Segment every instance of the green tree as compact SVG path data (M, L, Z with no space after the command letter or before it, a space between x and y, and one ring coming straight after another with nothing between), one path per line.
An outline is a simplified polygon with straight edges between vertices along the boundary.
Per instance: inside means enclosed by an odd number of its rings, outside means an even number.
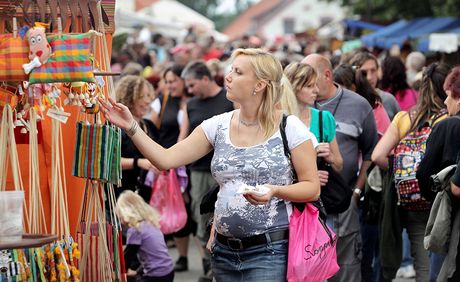
M218 6L221 2L221 0L180 0L177 2L179 2L189 7L203 15L207 17L212 17L215 13L215 11Z
M418 17L435 16L460 16L460 0L342 0L342 4L345 6L350 7L353 14L361 15L363 19L372 20L377 20L390 21L403 18L410 19Z

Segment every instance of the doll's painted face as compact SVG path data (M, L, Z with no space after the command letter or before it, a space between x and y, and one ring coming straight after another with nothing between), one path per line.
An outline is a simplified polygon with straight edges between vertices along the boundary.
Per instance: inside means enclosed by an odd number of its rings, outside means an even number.
M33 27L28 30L26 35L29 43L29 59L32 60L37 56L42 64L46 62L51 55L51 48L47 40L45 32L45 28L39 27Z

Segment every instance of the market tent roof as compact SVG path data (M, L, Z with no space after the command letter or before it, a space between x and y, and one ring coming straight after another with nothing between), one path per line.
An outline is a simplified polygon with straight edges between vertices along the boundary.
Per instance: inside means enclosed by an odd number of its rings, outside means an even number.
M361 41L366 45L370 47L372 47L376 45L376 41L378 38L386 36L391 34L398 30L407 25L407 21L405 20L400 20L379 30L375 32L361 37Z
M460 26L460 19L453 17L444 17L436 18L426 17L424 18L420 18L407 22L398 22L369 35L370 39L364 36L360 39L368 46L374 47L375 46L383 48L391 48L391 46L396 45L402 46L402 45L406 40L415 39L419 39L431 33L438 32L445 30L452 29Z
M381 29L385 27L385 26L380 25L363 21L359 20L351 19L344 19L343 22L348 28L352 28L365 29L372 30L376 31Z
M385 38L381 38L377 40L377 46L384 48L391 48L391 46L396 45L402 46L405 41L411 39L418 39L428 34L440 31L457 27L460 27L460 19L452 17L446 18L423 18L412 21L411 25L404 29L404 31L399 34L395 34L395 36Z

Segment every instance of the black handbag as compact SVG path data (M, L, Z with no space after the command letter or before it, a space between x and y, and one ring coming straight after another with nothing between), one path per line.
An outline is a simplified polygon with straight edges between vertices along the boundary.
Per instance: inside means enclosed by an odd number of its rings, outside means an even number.
M215 203L217 200L217 198L220 187L219 185L216 185L210 189L203 197L200 204L200 213L201 215L209 213L213 213L215 209Z
M326 185L321 188L321 193L320 197L328 214L336 214L341 213L347 210L350 204L352 195L352 189L348 186L346 182L340 174L333 169L331 165L326 162L323 158L317 158L317 164L318 170L324 170L329 173L328 182ZM323 142L323 132L322 111L319 111L319 128L320 138L319 142Z

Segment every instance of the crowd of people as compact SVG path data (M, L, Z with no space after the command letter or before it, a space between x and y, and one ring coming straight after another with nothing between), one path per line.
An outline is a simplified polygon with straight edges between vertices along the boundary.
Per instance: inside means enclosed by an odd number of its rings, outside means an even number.
M126 238L129 273L142 281L174 281L174 271L188 271L188 247L191 234L198 239L203 269L202 281L285 281L287 269L289 222L293 202L311 202L318 199L329 178L328 166L341 175L353 195L345 212L327 214L327 223L338 236L336 246L339 271L327 281L390 281L395 277L415 277L416 281L435 281L439 277L445 277L446 281L458 281L457 262L446 266L444 254L427 251L424 246L425 231L435 194L430 187L430 176L457 162L460 142L460 67L451 67L441 62L427 63L427 58L417 51L405 56L377 54L363 48L344 55L312 51L298 42L296 52L287 44L264 46L262 41L246 37L220 48L212 38L201 40L189 32L183 43L173 46L162 34L155 34L147 44L135 43L119 51L112 63L122 73L116 88L116 100L99 100L105 118L123 130L122 166L123 184L118 195L117 213L128 228ZM152 196L149 176L173 168L178 176L190 181L181 189L188 216L187 224L173 236L179 255L175 265L168 256L164 237L158 235L158 218L148 205ZM204 197L213 190L218 190L214 213L200 214L200 205ZM237 193L240 186L260 184L270 188L265 195ZM454 177L450 193L454 211L459 205L460 170ZM287 115L286 133L291 159L285 157L279 128L283 115Z

